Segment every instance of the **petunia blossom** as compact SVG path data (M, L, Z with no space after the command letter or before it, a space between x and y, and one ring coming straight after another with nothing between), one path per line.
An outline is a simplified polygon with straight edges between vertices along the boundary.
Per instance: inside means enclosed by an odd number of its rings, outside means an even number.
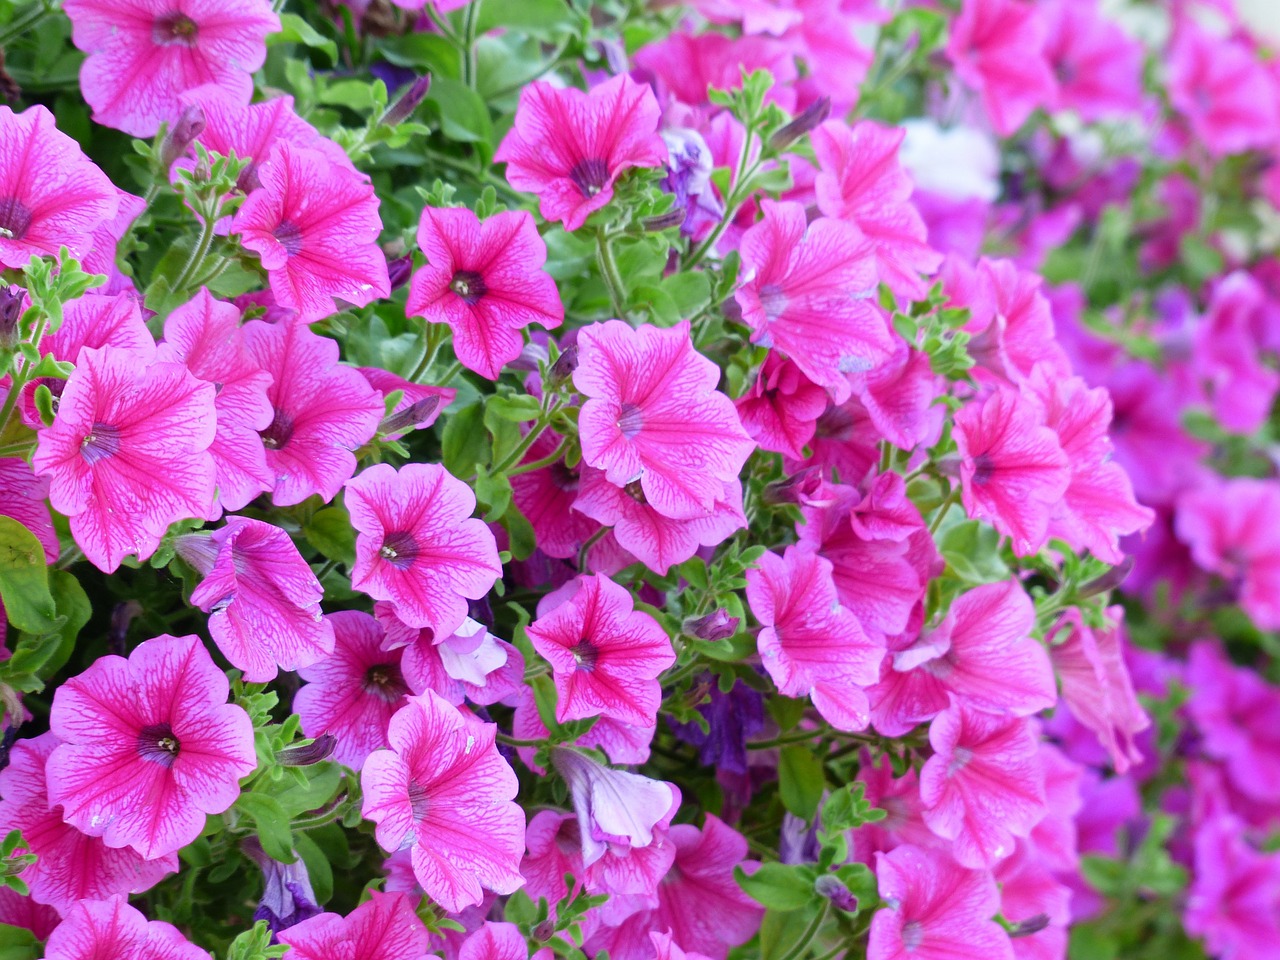
M278 933L278 940L289 947L286 956L293 960L420 960L429 954L429 933L416 912L416 899L402 892L385 893L374 889L369 898L345 917L324 912Z
M211 960L209 952L189 942L177 928L166 922L150 921L121 895L102 900L85 899L71 906L62 922L50 935L44 949L43 960L99 960L106 957L134 960Z
M687 320L665 330L646 325L637 330L617 320L584 328L579 333L579 365L574 374L574 385L587 397L580 411L579 427L584 463L604 471L609 481L619 487L637 481L648 503L663 516L680 519L707 515L724 492L723 483L735 479L755 445L745 434L729 398L716 389L720 376L719 367L694 349Z
M20 523L36 536L45 553L45 563L52 564L57 562L60 552L60 542L53 524L47 501L48 491L48 479L35 476L31 468L24 460L14 457L0 458L0 516L8 517Z
M524 342L520 330L534 322L547 329L558 327L565 314L554 279L544 270L546 247L528 211L502 211L483 221L467 208L424 208L416 239L428 262L412 276L406 313L450 326L455 354L463 366L495 381L505 365L519 356Z
M667 161L667 147L658 132L661 111L650 87L623 73L586 92L537 81L523 88L513 124L494 156L494 161L507 163L506 179L517 189L538 195L540 212L546 220L560 220L568 231L578 230L592 213L610 202L617 179L630 168L657 168Z
M1280 856L1273 851L1263 852L1253 848L1246 838L1244 824L1235 816L1221 814L1199 825L1194 838L1194 878L1188 890L1184 923L1187 932L1204 940L1205 947L1215 956L1237 960L1263 960L1273 954L1280 931L1280 924L1272 907L1274 891L1280 883Z
M583 546L599 529L599 525L584 514L573 510L581 483L580 468L572 468L562 459L543 467L511 476L512 500L533 529L538 550L550 557L561 559L576 557ZM543 433L535 441L524 458L523 464L536 463L550 456L556 450L557 440L551 433Z
M754 384L734 403L744 428L762 449L783 454L795 460L803 459L803 449L814 436L818 420L827 408L826 392L806 376L794 362L771 350L760 369Z
M558 696L556 714L558 722L603 715L642 727L653 722L662 696L658 676L675 662L676 656L665 630L648 614L634 609L631 593L605 576L580 577L575 595L528 625L527 632L535 650L550 662Z
M850 396L850 386L845 374L869 370L889 359L893 352L893 335L886 320L870 298L878 279L874 246L853 223L824 216L809 224L802 203L763 201L763 219L745 232L740 246L745 280L734 293L745 323L752 328L752 341L777 350L789 357L811 381L827 389L838 404Z
M333 163L322 153L278 140L257 171L262 188L252 191L235 215L231 227L246 248L258 254L270 281L271 290L279 305L299 311L299 322L311 323L336 313L335 297L359 307L390 295L387 260L376 242L382 228L378 213L379 202L372 185L352 169Z
M82 257L91 247L94 231L115 217L119 205L117 190L104 173L84 155L77 142L56 128L53 114L45 107L37 104L20 113L0 104L0 266L22 270L33 257L56 256L64 245L74 257Z
M531 952L525 937L520 928L514 923L485 921L479 929L469 935L458 950L458 960L550 960L555 955L550 947L543 947Z
M244 344L254 362L273 377L267 395L274 412L270 424L258 433L266 449L266 462L274 477L273 502L280 506L294 505L318 493L325 501L332 500L357 467L354 451L372 438L386 409L382 398L357 371L338 363L338 343L314 334L303 324L251 322L243 327Z
M494 535L481 520L472 518L476 502L472 490L438 464L409 463L398 471L387 464L377 464L346 483L346 503L356 535L356 562L352 570L353 587L378 600L391 601L397 617L411 627L431 627L439 637L448 636L461 625L467 614L467 601L484 597L501 573Z
M50 503L70 519L71 533L87 558L105 572L113 572L128 553L144 559L154 553L171 522L209 516L215 489L215 465L209 450L217 429L213 385L199 381L182 365L158 362L140 367L133 351L108 347L81 351L79 364L68 380L53 425L41 431L32 464L37 473L50 479Z
M483 902L484 890L506 895L522 886L519 866L524 847L524 812L513 802L518 786L516 776L495 748L495 727L467 717L430 690L423 695L410 697L391 720L389 734L390 749L374 751L365 762L361 774L364 816L376 822L376 841L388 852L410 847L414 873L426 894L450 912Z
M1141 43L1127 34L1118 22L1101 9L1098 0L1048 0L1039 4L1046 21L1047 40L1044 52L1055 74L1058 86L1057 107L1072 109L1087 121L1136 115L1142 106L1144 50Z
M49 802L63 807L66 822L113 847L129 846L149 859L169 855L197 838L208 814L221 814L234 803L240 792L239 780L257 767L250 716L240 706L226 702L230 684L196 636L176 637L165 635L139 644L126 659L112 655L101 657L83 673L60 684L54 696L49 726L60 742L48 760Z
M234 516L207 538L199 534L182 536L174 547L205 576L191 595L191 603L209 613L209 631L224 656L241 671L246 681L256 683L274 679L280 670L296 670L326 658L334 649L333 627L321 614L320 601L325 591L287 533L279 527L256 519Z
M25 849L38 857L37 862L23 870L21 875L35 901L52 905L65 916L80 899L104 900L118 894L142 893L179 868L175 852L153 859L146 859L128 847L116 849L106 846L101 838L88 836L64 821L61 809L49 803L45 764L59 741L49 732L32 740L19 740L10 751L9 764L0 774L0 831L21 830Z

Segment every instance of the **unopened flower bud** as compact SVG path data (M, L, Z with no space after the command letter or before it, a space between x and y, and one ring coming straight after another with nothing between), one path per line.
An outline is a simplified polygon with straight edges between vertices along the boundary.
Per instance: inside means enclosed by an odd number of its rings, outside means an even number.
M391 290L395 290L403 286L410 278L412 271L412 257L407 255L388 260L388 272Z
M814 886L815 892L820 896L830 901L833 905L842 910L851 912L857 909L858 901L841 880L832 874L823 874L816 879Z
M1099 577L1082 585L1077 593L1080 598L1084 598L1102 594L1119 587L1133 569L1135 559L1131 556L1125 556L1121 563L1115 566Z
M18 344L18 323L23 311L23 301L25 292L22 288L15 286L0 287L0 349L12 349Z
M809 505L820 495L823 484L822 470L818 468L808 468L788 478L767 484L762 492L762 501L767 504L774 505L788 504Z
M427 74L415 80L406 92L394 103L387 110L381 119L381 123L388 126L395 126L409 118L426 97L431 85L431 75Z
M642 224L645 230L651 232L659 232L682 225L687 216L687 210L677 207L663 214L645 219Z
M534 939L544 943L552 937L556 931L556 926L554 921L547 919L538 924L534 929L533 934Z
M432 395L417 401L400 411L384 418L378 430L383 437L395 437L432 419L440 404L440 396Z
M557 386L567 381L572 377L578 366L578 349L575 345L566 348L552 365L548 373L549 386Z
M108 633L108 646L112 653L121 656L126 655L126 644L128 631L133 620L142 613L144 609L141 603L135 599L116 604L112 611Z
M721 640L733 636L737 631L740 622L739 618L729 616L726 610L721 608L706 616L686 619L681 628L686 635L709 641Z
M811 131L828 118L831 108L830 97L822 96L788 123L776 131L770 139L770 146L776 150L783 150L797 140Z
M336 737L326 733L316 738L309 744L288 746L282 749L276 754L276 761L284 766L309 766L327 759L333 753L337 742Z
M162 142L160 156L161 167L167 171L175 161L185 154L189 146L206 128L206 117L202 107L198 105L189 105L183 109L177 120L171 125Z
M1031 936L1047 928L1051 922L1049 915L1041 913L1013 925L1008 930L1009 937L1016 938Z

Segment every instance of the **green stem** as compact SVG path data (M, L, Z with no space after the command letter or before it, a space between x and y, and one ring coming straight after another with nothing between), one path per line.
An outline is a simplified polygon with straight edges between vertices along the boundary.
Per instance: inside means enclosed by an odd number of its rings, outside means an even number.
M763 741L748 742L746 746L748 750L758 750L769 749L799 743L812 741L828 732L822 729L818 729L797 734L784 735Z
M612 529L608 527L603 527L584 542L578 553L577 565L579 570L585 569L586 557L591 547L605 536Z
M472 0L465 14L461 47L463 58L463 80L469 88L475 89L477 80L476 32L480 0Z
M780 960L797 960L808 955L813 941L827 917L831 902L827 901L803 933L795 945Z
M610 240L603 228L598 228L596 233L597 243L597 262L606 285L614 315L617 319L626 319L626 314L623 308L623 284L610 245Z
M490 475L495 475L503 473L519 462L546 429L555 413L559 410L560 404L554 402L536 421L519 445L500 463L494 466L490 471Z
M545 468L559 461L563 455L570 442L570 437L565 437L552 453L541 459L513 467L507 475L511 477Z
M938 508L937 512L930 524L929 529L930 536L935 536L940 527L949 509L957 500L957 496L960 488L956 486L951 488L947 496Z
M10 387L3 406L0 410L0 436L5 433L19 397L29 378L30 364L24 363L21 369L15 370L12 376ZM41 310L30 343L37 351L49 320L48 314Z
M461 42L458 35L446 18L436 11L432 3L427 3L423 10L433 22L443 35L452 43L457 46L461 46Z
M204 218L204 225L196 245L186 262L183 269L170 289L176 293L185 292L186 284L192 279L203 264L211 246L215 235L216 217L207 212Z
M739 208L746 198L742 187L755 173L762 162L758 159L747 169L754 129L749 127L745 132L742 146L736 167L729 198L725 206L724 214L711 233L693 252L683 269L691 270L707 256L728 226L733 220Z
M438 380L437 386L443 387L448 385L461 371L464 368L460 360L455 360L444 372Z
M505 745L519 748L524 747L537 748L542 746L547 742L544 740L534 740L517 738L500 733L496 733L495 736L496 741Z
M423 355L407 379L413 383L419 383L422 377L433 364L443 341L443 325L432 323L427 326L424 351Z
M52 12L52 8L46 3L40 3L39 8L19 19L11 22L0 36L0 48L4 47L10 41L28 31Z
M17 455L22 455L30 451L32 444L29 442L23 442L0 446L0 457L11 457Z

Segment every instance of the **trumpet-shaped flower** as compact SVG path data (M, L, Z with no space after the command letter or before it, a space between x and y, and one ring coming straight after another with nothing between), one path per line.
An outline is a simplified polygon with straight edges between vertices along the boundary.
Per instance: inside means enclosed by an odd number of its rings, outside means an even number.
M513 502L528 521L534 532L538 549L552 558L566 559L575 556L600 526L582 513L573 510L581 482L579 469L570 468L562 459L547 466L510 477ZM552 435L544 433L534 442L525 458L525 463L537 462L551 455L557 444Z
M368 901L361 904L345 918L333 913L324 913L301 922L278 934L279 941L287 945L289 960L421 960L428 955L429 936L425 926L416 913L416 899L403 892L385 893L375 890Z
M125 897L115 896L105 900L83 900L71 906L62 923L50 934L44 950L44 960L99 960L106 957L134 960L210 960L210 953L189 942L176 927L162 921L148 921L142 913L129 905Z
M470 488L437 464L410 464L397 471L386 463L371 467L347 483L346 503L357 534L353 586L378 600L390 601L397 617L410 627L430 627L440 638L453 634L467 617L467 601L482 598L502 573L493 534L481 520L471 518L476 500Z
M490 634L482 624L468 617L451 635L439 639L431 628L415 628L407 626L395 615L391 603L375 603L375 612L386 633L383 648L402 651L402 671L408 685L416 694L431 689L456 706L468 699L477 704L488 705L501 701L513 702L524 687L524 660L519 651L512 645Z
M44 550L46 563L52 564L57 561L60 551L59 539L54 528L47 501L48 491L48 478L36 477L28 463L18 458L0 458L0 515L16 520L36 536Z
M483 221L467 208L424 208L416 239L428 262L414 274L406 307L408 314L450 326L455 354L464 367L496 381L503 366L519 356L523 345L521 329L534 322L546 328L559 327L565 313L554 280L544 270L546 247L528 211L501 212Z
M62 805L66 822L113 847L130 846L149 859L171 854L195 839L205 824L205 814L221 814L239 795L239 779L253 772L257 764L250 718L240 706L226 703L230 685L196 636L173 637L165 635L140 644L127 659L105 655L83 673L63 683L55 694L49 725L61 743L47 760L50 804Z
M826 392L807 377L794 362L770 351L761 367L754 385L734 403L744 428L762 449L783 454L794 460L803 460L803 447L814 437L817 422L827 408Z
M513 125L496 152L494 161L507 163L507 180L517 189L538 195L540 211L545 220L560 220L569 232L580 228L591 213L605 206L612 198L615 181L629 169L660 167L668 158L667 146L658 132L661 111L651 89L622 73L588 92L537 81L523 88Z
M609 482L621 487L637 481L648 504L664 516L681 519L707 515L724 492L723 484L734 479L755 446L741 426L730 399L716 389L721 370L694 349L687 320L665 330L647 325L637 330L618 320L583 328L579 335L579 364L573 382L587 398L580 411L579 426L584 462L605 472Z
M484 890L508 895L524 883L518 869L524 848L524 813L513 801L518 786L516 776L495 748L495 727L469 718L430 690L423 695L410 697L391 720L389 734L390 749L374 751L365 762L361 774L365 817L375 821L377 842L389 852L411 847L413 871L426 894L450 912L483 902Z

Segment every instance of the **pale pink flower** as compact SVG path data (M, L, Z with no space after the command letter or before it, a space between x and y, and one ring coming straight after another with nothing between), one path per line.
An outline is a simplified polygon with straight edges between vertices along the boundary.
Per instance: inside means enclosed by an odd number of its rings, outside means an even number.
M234 516L207 538L197 533L178 538L175 548L205 576L191 595L191 603L209 613L209 631L224 656L250 683L264 682L275 678L279 670L299 670L328 656L335 646L332 626L321 614L320 601L325 591L285 530L256 519Z
M50 934L43 953L44 960L100 960L104 958L127 958L131 960L211 960L208 951L190 943L176 927L162 921L148 921L142 913L129 905L122 895L105 900L82 900L70 907L63 922Z
M377 464L346 483L346 504L357 534L353 586L377 600L391 601L397 617L410 627L431 627L441 638L454 632L467 616L467 600L483 597L502 573L493 534L481 520L471 518L477 501L469 486L448 473L442 465L409 463L398 471L387 464Z
M648 726L656 715L661 697L658 676L677 659L665 630L648 614L634 609L630 592L602 575L580 577L577 590L571 598L538 618L526 629L535 650L550 662L558 696L556 715L559 722L603 715L638 726Z
M209 450L217 471L218 500L212 520L224 510L237 511L274 486L274 474L267 464L266 453L260 433L271 425L274 414L267 392L273 378L249 356L240 325L240 311L232 304L215 300L206 288L201 288L192 300L174 309L165 321L164 340L156 350L157 360L183 363L199 379L215 385L216 433Z
M763 219L744 234L740 248L745 279L735 293L745 323L752 328L752 341L777 350L789 357L809 379L827 389L839 404L851 394L846 374L870 370L892 356L894 339L888 323L871 299L877 284L875 247L852 222L824 217L809 224L802 203L774 201L762 202Z
M279 140L256 171L262 187L251 192L232 220L231 231L240 235L242 245L258 254L269 278L272 293L279 305L297 310L300 322L310 323L336 313L335 297L355 306L364 306L391 293L386 259L376 242L382 228L378 213L379 202L372 185L353 170L330 161L324 154Z
M410 697L391 720L389 731L390 750L377 750L366 759L361 774L365 817L376 822L377 842L388 852L410 847L414 872L425 893L450 912L481 903L486 889L501 894L512 893L524 883L518 869L524 846L524 813L513 801L518 787L516 775L495 749L495 727L466 716L430 690L423 695Z
M665 330L647 325L637 330L618 320L583 328L579 335L580 358L573 383L588 398L582 405L579 422L584 462L605 472L609 481L619 487L637 481L648 503L663 516L682 518L707 515L724 492L723 483L734 480L755 446L743 430L729 398L717 390L721 369L694 349L687 320Z
M68 0L63 6L72 23L72 38L75 46L89 55L81 68L81 88L97 122L145 139L155 134L163 122L176 120L181 110L180 97L184 91L213 82L241 103L248 103L253 91L252 74L266 61L266 36L281 29L280 20L267 0Z
M504 365L519 357L523 344L522 329L533 322L548 329L560 326L565 312L554 280L545 271L546 247L528 211L499 212L483 222L468 208L424 208L417 234L418 244L428 262L414 274L406 307L407 314L450 326L455 354L463 366L495 381Z
M542 810L531 817L526 830L526 850L520 869L525 881L524 890L535 902L544 897L553 908L571 892L565 878L566 873L573 876L576 891L584 870L582 860L580 827L576 816L552 810Z
M401 892L385 893L373 890L370 898L345 917L330 913L319 914L279 932L278 940L289 947L286 956L292 960L423 960L428 954L430 940L426 927L416 913L417 899Z
M661 111L650 87L622 73L587 92L537 81L523 88L513 124L494 156L495 162L507 162L506 178L516 189L538 195L541 215L548 220L560 220L569 232L580 228L591 213L610 203L617 178L631 168L659 167L668 159L667 147L658 132Z
M63 806L66 822L113 847L129 846L150 859L178 850L199 836L207 814L221 814L233 804L240 793L239 780L257 768L251 721L241 706L226 703L230 685L196 636L174 637L165 635L142 643L128 657L102 656L85 672L64 682L55 693L49 725L61 743L48 759L49 803Z
M243 327L243 341L254 363L273 377L267 395L274 412L270 425L258 432L266 449L266 462L274 477L273 503L288 507L318 493L325 501L332 500L357 467L354 451L372 438L385 411L385 402L358 371L339 364L337 342L315 335L304 324L252 322Z
M105 572L113 572L128 553L145 559L155 551L171 522L208 516L214 496L215 464L208 450L217 430L213 386L195 379L182 365L159 362L141 367L133 351L108 347L82 350L78 366L67 381L53 425L41 431L32 464L38 474L50 477L50 500L54 508L70 518L71 532L87 558Z
M952 853L960 864L973 868L990 867L1013 852L1015 838L1025 838L1047 812L1043 768L1029 719L986 713L964 705L960 698L954 698L951 706L933 719L928 736L934 752L919 774L924 821L937 836L953 841Z
M118 192L106 175L85 156L76 142L56 128L53 114L42 105L35 105L19 114L0 104L0 266L22 270L33 257L56 256L63 245L77 258L89 251L96 230L117 216Z
M0 773L0 831L21 830L26 850L39 858L36 863L23 870L21 876L37 902L50 904L64 915L81 899L104 900L118 894L142 893L179 868L175 852L148 861L131 848L114 849L105 845L101 838L87 836L63 820L61 809L49 803L46 763L58 740L48 732L36 739L18 741L11 749L8 766Z

